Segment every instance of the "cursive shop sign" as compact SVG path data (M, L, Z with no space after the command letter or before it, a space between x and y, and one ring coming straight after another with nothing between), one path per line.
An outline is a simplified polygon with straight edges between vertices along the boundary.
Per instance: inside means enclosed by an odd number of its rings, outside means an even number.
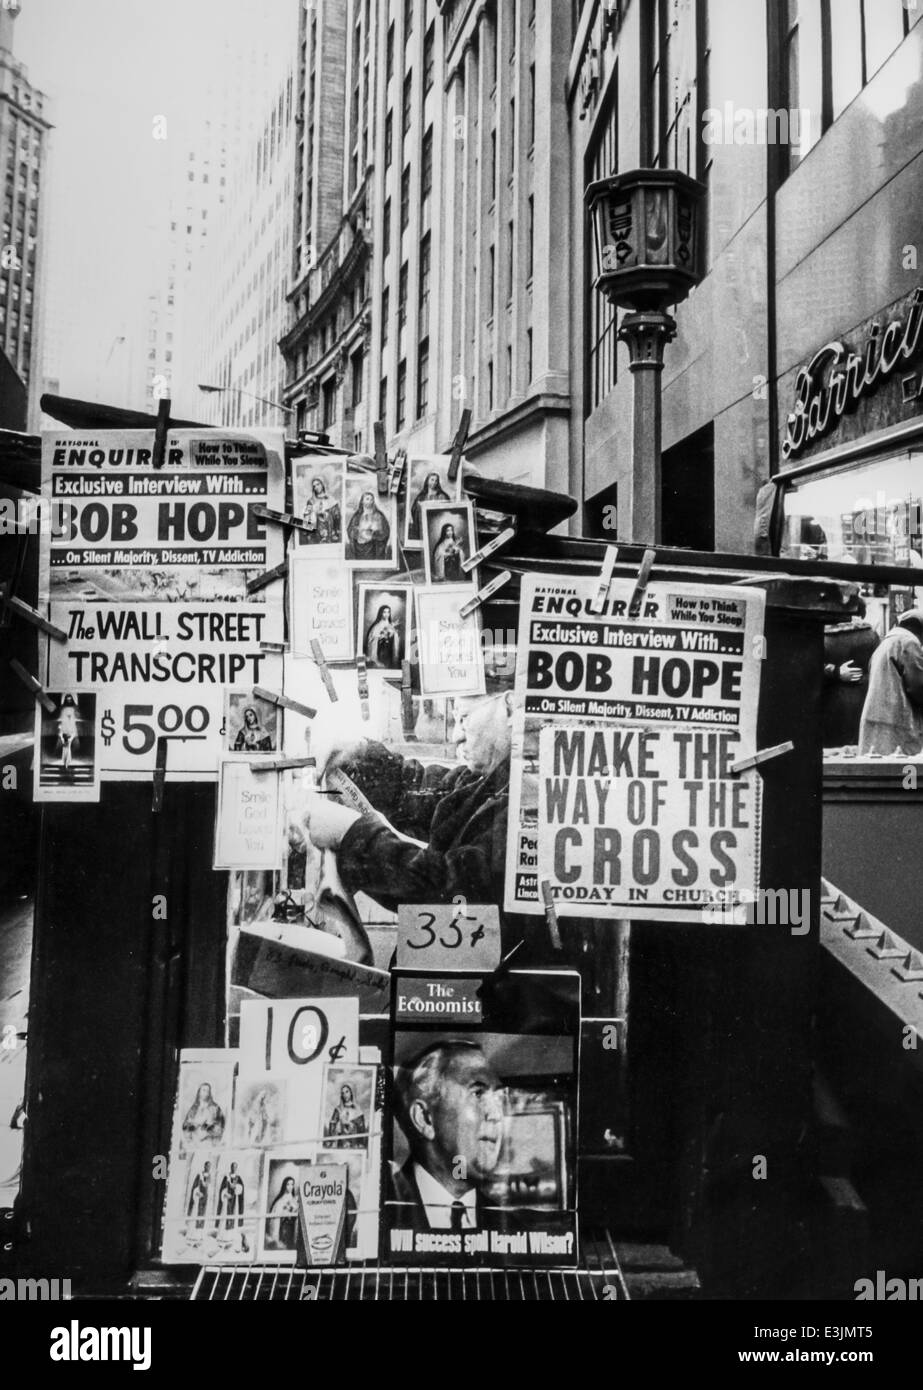
M854 409L861 399L875 390L902 365L913 359L920 347L923 328L923 289L923 285L912 292L903 315L893 318L883 328L877 320L870 324L862 351L855 351L842 341L829 341L796 373L793 410L788 414L781 450L784 459L793 458L836 425L844 414Z

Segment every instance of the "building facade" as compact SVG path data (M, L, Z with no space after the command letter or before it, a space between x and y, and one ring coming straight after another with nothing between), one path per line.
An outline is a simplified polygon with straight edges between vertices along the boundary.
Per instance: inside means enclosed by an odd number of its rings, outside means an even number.
M50 123L47 118L45 96L29 82L27 70L13 55L13 28L19 5L0 7L0 176L2 180L3 214L0 230L0 348L25 387L29 427L38 428L42 382L43 293L44 279L43 193Z
M890 0L875 6L814 0L650 0L588 0L579 6L568 81L572 150L571 364L573 389L570 491L585 501L582 525L591 535L631 537L631 384L626 349L617 343L618 316L592 286L597 272L588 241L583 189L591 180L640 167L678 167L704 183L704 278L687 301L677 307L677 339L667 347L663 375L663 543L746 552L752 548L755 494L786 463L785 434L798 372L830 340L854 337L868 320L888 315L916 286L913 223L920 200L921 123L919 90L921 9Z
M335 444L355 453L370 449L374 404L370 399L369 347L371 331L372 192L375 131L374 121L381 5L370 0L352 0L338 4L322 0L300 10L294 185L294 222L291 252L290 326L280 343L287 367L283 400L293 413L295 430L312 429L326 433Z
M462 403L473 409L467 453L481 472L514 481L566 490L568 481L570 382L567 266L571 257L571 233L567 192L569 159L565 89L572 34L572 6L527 0L458 0L440 5L444 26L444 92L440 93L444 178L438 316L441 327L440 435L448 439Z
M270 110L232 175L222 216L192 268L192 317L182 398L177 398L177 409L209 424L247 427L283 424L284 363L278 345L287 325L288 308L286 298L292 233L291 214L295 131L294 74L291 68L282 79Z
M373 422L381 420L389 444L422 454L449 449L465 406L473 410L467 452L481 471L513 480L565 487L568 476L569 367L566 264L570 253L567 184L568 146L563 92L571 43L570 7L519 0L352 0L342 7L320 0L304 12L301 25L302 108L296 179L296 235L293 251L292 325L282 345L289 367L285 400L295 408L299 426L326 430L337 443L356 451L371 451Z

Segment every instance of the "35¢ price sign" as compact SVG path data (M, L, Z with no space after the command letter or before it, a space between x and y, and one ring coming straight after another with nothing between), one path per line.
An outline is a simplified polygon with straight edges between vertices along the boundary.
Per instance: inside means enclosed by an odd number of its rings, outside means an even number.
M470 904L460 897L450 904L424 904L401 905L398 912L397 967L403 968L445 971L493 971L499 965L501 950L499 912L496 905Z

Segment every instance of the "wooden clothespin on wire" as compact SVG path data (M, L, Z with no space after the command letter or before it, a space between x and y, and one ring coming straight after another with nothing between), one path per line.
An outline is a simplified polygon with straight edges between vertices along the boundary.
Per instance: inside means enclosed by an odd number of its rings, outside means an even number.
M448 471L448 480L454 483L457 477L462 455L466 446L472 415L471 409L466 407L462 413L453 443Z
M169 397L163 397L158 402L157 421L155 431L152 463L155 470L159 470L164 466L166 459L166 448L170 417L171 401Z
M380 497L387 497L389 493L388 460L384 429L383 425L379 420L373 423L374 454L377 476L378 493Z

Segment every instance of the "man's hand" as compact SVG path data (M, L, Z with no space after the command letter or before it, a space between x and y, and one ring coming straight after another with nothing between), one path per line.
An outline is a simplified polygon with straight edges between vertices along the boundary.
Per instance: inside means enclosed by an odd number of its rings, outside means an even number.
M860 681L863 677L863 671L854 661L847 661L839 666L837 674L840 681L846 683L854 683Z
M334 850L338 849L346 833L352 825L361 818L358 813L336 803L331 797L315 794L309 801L305 817L305 831L316 848Z

